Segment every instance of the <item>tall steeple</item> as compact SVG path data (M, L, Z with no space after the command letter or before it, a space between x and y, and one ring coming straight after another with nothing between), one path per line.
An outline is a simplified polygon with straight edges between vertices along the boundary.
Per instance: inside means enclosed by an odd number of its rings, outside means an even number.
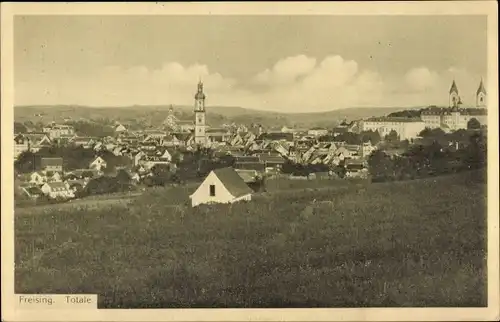
M482 77L478 88L476 94L476 107L482 107L482 108L486 107L487 99L487 93L483 83L483 79Z
M458 90L455 80L453 80L449 93L451 94L454 93L458 94Z
M453 80L452 84L449 91L449 107L457 107L461 101L456 83L455 84L455 80Z
M194 97L195 99L195 106L194 110L195 118L195 143L201 145L205 145L207 142L206 132L205 103L206 95L204 94L202 82L200 78L197 87L197 91Z

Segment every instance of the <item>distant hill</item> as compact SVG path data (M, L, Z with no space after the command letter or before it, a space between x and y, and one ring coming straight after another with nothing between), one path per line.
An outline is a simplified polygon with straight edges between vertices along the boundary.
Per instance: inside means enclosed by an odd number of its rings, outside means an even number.
M325 112L305 113L283 113L228 106L207 106L207 123L217 127L225 123L234 122L249 125L253 123L261 124L266 127L280 127L285 125L289 126L304 127L319 126L330 127L335 125L344 119L353 120L376 116L381 116L406 109L395 107L380 107L362 108L356 107ZM33 106L15 106L14 111L14 119L19 122L31 121L35 123L40 121L45 123L53 121L60 122L67 120L90 120L107 122L111 123L117 121L129 124L138 124L152 126L159 126L168 114L171 105L151 106L97 107L80 106L76 105ZM177 105L172 107L177 116L184 119L192 118L192 106L181 106Z

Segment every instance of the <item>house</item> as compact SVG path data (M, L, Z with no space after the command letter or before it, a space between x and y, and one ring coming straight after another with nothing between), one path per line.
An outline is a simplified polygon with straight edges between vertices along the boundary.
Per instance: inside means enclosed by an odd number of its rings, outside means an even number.
M85 180L69 180L65 182L67 185L70 191L72 191L74 195L75 194L82 191L84 189L88 182Z
M55 172L59 172L63 171L63 159L59 157L45 157L41 158L41 169L46 172L49 171Z
M43 129L44 132L47 133L50 139L57 139L62 136L71 136L75 134L75 130L74 130L73 126L53 123Z
M293 143L294 138L293 137L293 133L271 132L267 133L264 133L259 136L257 140L262 141L262 140L275 141L282 141L286 142Z
M162 146L171 147L175 147L183 145L184 141L183 143L176 135L172 134L167 134L162 140L160 143Z
M146 153L142 151L139 151L134 154L133 155L133 165L135 166L139 165L140 161L146 156Z
M47 177L47 181L50 182L61 182L62 180L62 175L58 172L54 172L51 176Z
M41 185L46 182L46 177L37 172L34 172L30 174L29 179L29 183L32 184L37 185Z
M368 170L365 165L364 161L359 160L347 159L349 160L345 160L345 167L346 171L345 175L347 178L362 177L366 177L368 174Z
M24 135L18 134L14 139L14 158L17 159L20 154L26 151L29 151L30 145L29 146L29 141Z
M159 164L170 165L170 164L172 160L172 154L166 149L162 149L164 150L148 151L144 152L144 154L138 161L140 165L143 165L146 169L150 169L154 166Z
M91 169L95 169L99 171L100 171L107 166L107 162L102 158L98 156L89 164L89 168Z
M328 130L323 128L318 127L314 127L307 131L308 135L315 136L323 136L328 134Z
M46 195L51 198L73 198L74 196L74 192L69 189L68 185L62 182L53 182L49 183L46 183L41 187L41 191Z
M208 135L209 142L219 142L217 143L229 141L228 140L230 139L230 134L228 130L224 128L208 128L206 131L207 137Z
M127 131L127 129L122 124L118 123L115 128L115 131L117 134L122 133Z
M24 137L28 139L29 146L29 150L34 153L38 152L42 147L47 147L51 146L52 142L47 134L43 133L33 132L34 133L29 133L23 134Z
M201 204L222 203L232 203L243 200L250 201L253 192L233 168L222 168L211 171L194 193L189 196L191 200L192 207L195 207Z
M30 198L35 199L37 199L45 194L43 192L39 187L23 187L22 189L25 194Z
M280 170L285 162L285 160L282 156L278 155L261 154L260 157L261 162L265 163L266 172L272 169L276 170Z
M151 129L153 130L145 130L144 133L146 136L147 137L143 140L146 141L152 139L159 140L165 137L167 133L165 131L157 130Z
M97 142L97 138L91 137L74 137L71 141L72 144L76 146L81 146L84 148L92 148L95 143Z
M419 134L426 126L425 122L419 118L393 117L374 117L361 121L361 127L362 131L378 131L382 138L394 131L398 134L400 140L412 139L418 137Z
M65 175L65 179L71 179L90 178L95 178L99 176L99 171L96 169L76 169Z

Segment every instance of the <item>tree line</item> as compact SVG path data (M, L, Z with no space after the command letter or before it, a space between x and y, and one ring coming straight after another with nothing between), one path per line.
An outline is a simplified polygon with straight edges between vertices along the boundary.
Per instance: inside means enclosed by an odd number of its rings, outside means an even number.
M370 156L368 162L369 169L373 181L377 182L403 180L421 178L429 176L446 174L475 169L484 169L487 165L487 140L485 132L467 132L466 130L448 134L444 134L439 130L425 130L424 139L428 139L423 143L411 144L404 153L400 155L392 156L382 149L374 151Z
M98 155L106 161L107 165L103 172L113 172L118 166L127 166L131 164L132 160L126 156L116 156L111 152L106 150L100 151L95 151L92 149L87 149L80 146L51 146L42 148L37 152L25 151L20 154L14 164L15 170L19 173L28 173L41 170L41 162L42 158L52 158L59 157L63 159L63 167L64 171L70 171L78 169L88 169L90 164Z

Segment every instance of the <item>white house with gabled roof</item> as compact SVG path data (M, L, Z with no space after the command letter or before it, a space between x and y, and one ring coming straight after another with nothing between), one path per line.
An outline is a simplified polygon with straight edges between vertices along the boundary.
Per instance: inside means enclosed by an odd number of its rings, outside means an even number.
M243 200L250 201L253 192L240 175L231 167L212 170L205 179L190 197L192 206L195 207L201 204L223 203L228 204Z
M104 159L99 156L98 156L89 164L89 168L92 169L96 169L100 171L104 168L106 168L107 164L107 163Z

